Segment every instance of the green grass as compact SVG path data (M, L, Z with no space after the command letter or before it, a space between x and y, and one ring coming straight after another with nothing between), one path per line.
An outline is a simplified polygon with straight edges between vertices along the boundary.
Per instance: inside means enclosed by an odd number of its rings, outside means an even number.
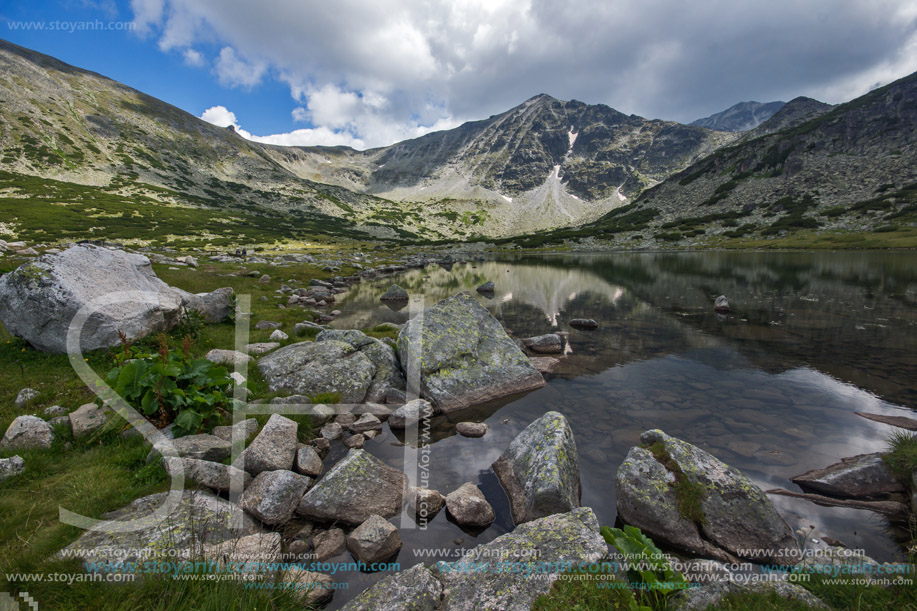
M573 572L564 575L554 583L548 593L540 596L535 600L531 608L534 611L597 611L621 609L630 609L636 604L634 595L625 582L608 575L596 574L584 572Z
M159 464L145 465L148 448L140 438L118 439L119 427L114 426L108 435L77 441L65 449L63 438L49 451L18 452L25 460L26 472L0 483L0 591L29 590L45 608L80 609L96 607L108 609L165 608L194 609L278 609L299 608L288 593L242 589L242 585L210 582L204 587L183 582L148 581L142 584L111 586L95 583L74 584L70 588L57 584L6 584L4 573L43 572L80 572L79 567L48 561L48 557L77 538L83 531L58 523L58 507L96 518L137 498L166 489L165 474ZM58 404L70 410L95 399L72 370L66 356L39 352L12 336L0 324L0 431L4 431L17 415L39 413L47 406ZM278 308L286 299L274 299L274 290L292 278L303 286L312 278L328 280L334 274L309 264L297 264L270 272L277 278L265 286L246 274L256 268L252 265L202 262L201 268L169 270L167 265L153 265L160 278L172 285L196 293L231 285L238 294L251 294L252 313L249 343L267 341L272 330L255 330L253 324L260 320L278 321L290 332L294 323L315 317L299 307ZM212 348L233 348L235 328L233 323L204 325L191 352L200 357ZM250 366L246 374L253 398L270 399L279 393L270 393L256 367ZM103 377L114 365L110 352L103 350L84 355L92 368ZM29 386L39 391L39 398L19 410L12 405L20 389ZM300 424L299 437L303 442L314 435L309 415L292 416ZM315 398L336 403L337 396ZM177 337L169 341L178 346Z
M903 432L895 432L890 438L888 442L889 446L889 451L882 456L895 475L903 481L907 482L910 478L912 473L917 472L917 434L912 433L908 433Z

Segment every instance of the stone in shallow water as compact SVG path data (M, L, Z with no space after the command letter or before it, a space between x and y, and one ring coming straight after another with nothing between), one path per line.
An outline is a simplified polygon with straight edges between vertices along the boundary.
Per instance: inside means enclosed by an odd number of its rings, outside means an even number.
M393 284L389 288L379 299L383 301L407 301L409 298L407 291L401 287Z
M346 550L346 539L343 530L339 528L333 528L328 530L317 533L313 539L313 547L316 561L323 561L341 554Z
M874 453L845 458L841 462L822 469L816 469L790 479L804 490L837 497L869 500L886 498L890 494L905 492L903 484L895 477L880 453Z
M518 524L556 513L564 513L579 506L581 493L580 477L576 444L569 424L562 414L552 411L545 414L527 427L512 441L507 449L492 466L507 493L510 500L514 522Z
M400 331L397 342L399 360L407 373L418 368L422 396L439 409L448 412L516 393L532 390L544 385L544 379L495 318L468 293L461 293L424 310L423 316L413 317Z
M456 423L456 432L463 436L473 438L478 438L484 436L488 430L488 426L486 423L464 422Z
M534 337L526 338L522 340L524 346L533 352L544 354L557 354L563 352L563 338L559 335L554 333Z
M396 554L402 548L402 542L398 534L398 529L385 519L377 515L372 515L353 531L347 538L346 544L349 551L354 555L357 560L368 564L382 561Z
M571 319L569 325L573 328L583 330L592 330L597 329L598 325L596 321L592 319Z
M449 515L461 526L480 528L490 525L495 519L495 514L493 508L487 501L480 489L471 482L467 482L446 496L446 505Z

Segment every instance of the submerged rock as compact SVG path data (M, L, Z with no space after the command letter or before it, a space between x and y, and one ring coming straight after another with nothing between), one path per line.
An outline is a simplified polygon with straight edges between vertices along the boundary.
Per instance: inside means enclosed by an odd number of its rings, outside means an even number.
M798 547L791 529L777 512L764 492L752 483L740 472L693 445L671 437L659 430L644 432L640 439L644 447L632 447L617 472L616 478L618 515L623 522L637 527L656 540L698 555L731 562L737 557L759 562L786 565L798 562ZM760 555L742 554L741 550L761 550Z
M468 293L461 293L424 310L423 316L413 317L399 333L397 344L400 361L407 372L413 367L419 368L421 395L442 410L448 412L516 393L535 389L544 385L544 380L496 319Z
M11 334L24 339L37 349L57 353L66 353L69 325L77 313L87 305L93 308L81 330L80 345L83 352L120 345L119 331L132 340L171 329L179 321L182 311L182 299L179 293L155 276L148 257L82 243L57 254L48 254L27 263L0 278L0 320ZM126 292L131 292L130 299L118 299Z
M905 492L905 486L897 480L880 453L874 453L845 458L841 462L822 469L816 469L790 479L804 490L836 497L868 500L885 498L890 494Z
M362 449L351 449L343 459L332 467L305 495L300 502L297 513L305 517L321 521L337 521L354 525L360 524L374 514L387 519L401 511L403 495L406 487L406 478L404 473L387 465Z
M514 523L519 524L556 513L564 513L580 506L581 489L577 450L572 430L564 415L551 411L534 421L513 440L507 449L492 466L509 497Z

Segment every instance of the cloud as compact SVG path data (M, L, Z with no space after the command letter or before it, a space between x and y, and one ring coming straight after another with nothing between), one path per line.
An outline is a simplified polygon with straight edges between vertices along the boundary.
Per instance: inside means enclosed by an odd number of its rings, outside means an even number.
M232 47L223 47L215 63L214 69L220 83L227 86L236 87L251 88L260 83L262 78L267 70L267 64L263 61L249 61L239 56Z
M204 56L199 52L191 48L188 48L183 51L183 57L186 64L193 67L203 67L206 63Z
M233 126L235 129L239 127L235 114L223 106L214 106L204 111L200 118L205 121L219 127L224 127Z
M624 112L688 122L748 99L767 101L807 95L829 102L841 102L910 72L917 64L917 6L910 0L775 0L753 4L706 0L688 3L671 0L582 0L572 7L561 0L341 0L331 3L305 3L298 0L273 0L268 7L248 0L131 0L140 33L154 34L161 49L186 49L206 40L222 47L214 72L221 83L233 87L253 88L271 75L291 88L293 120L307 121L323 134L347 134L371 147L437 125L485 117L505 110L538 93L610 105Z

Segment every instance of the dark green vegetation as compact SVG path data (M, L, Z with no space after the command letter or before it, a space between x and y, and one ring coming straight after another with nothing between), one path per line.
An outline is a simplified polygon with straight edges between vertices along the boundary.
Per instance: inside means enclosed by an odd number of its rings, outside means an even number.
M889 438L889 448L887 453L882 456L891 469L901 480L906 482L911 475L917 471L917 434L902 432L896 432Z
M703 486L690 480L683 472L678 464L670 455L663 442L656 442L646 448L652 453L655 459L674 475L675 480L672 486L677 500L679 512L682 516L696 523L701 524L705 523L705 518L702 507L705 494Z

